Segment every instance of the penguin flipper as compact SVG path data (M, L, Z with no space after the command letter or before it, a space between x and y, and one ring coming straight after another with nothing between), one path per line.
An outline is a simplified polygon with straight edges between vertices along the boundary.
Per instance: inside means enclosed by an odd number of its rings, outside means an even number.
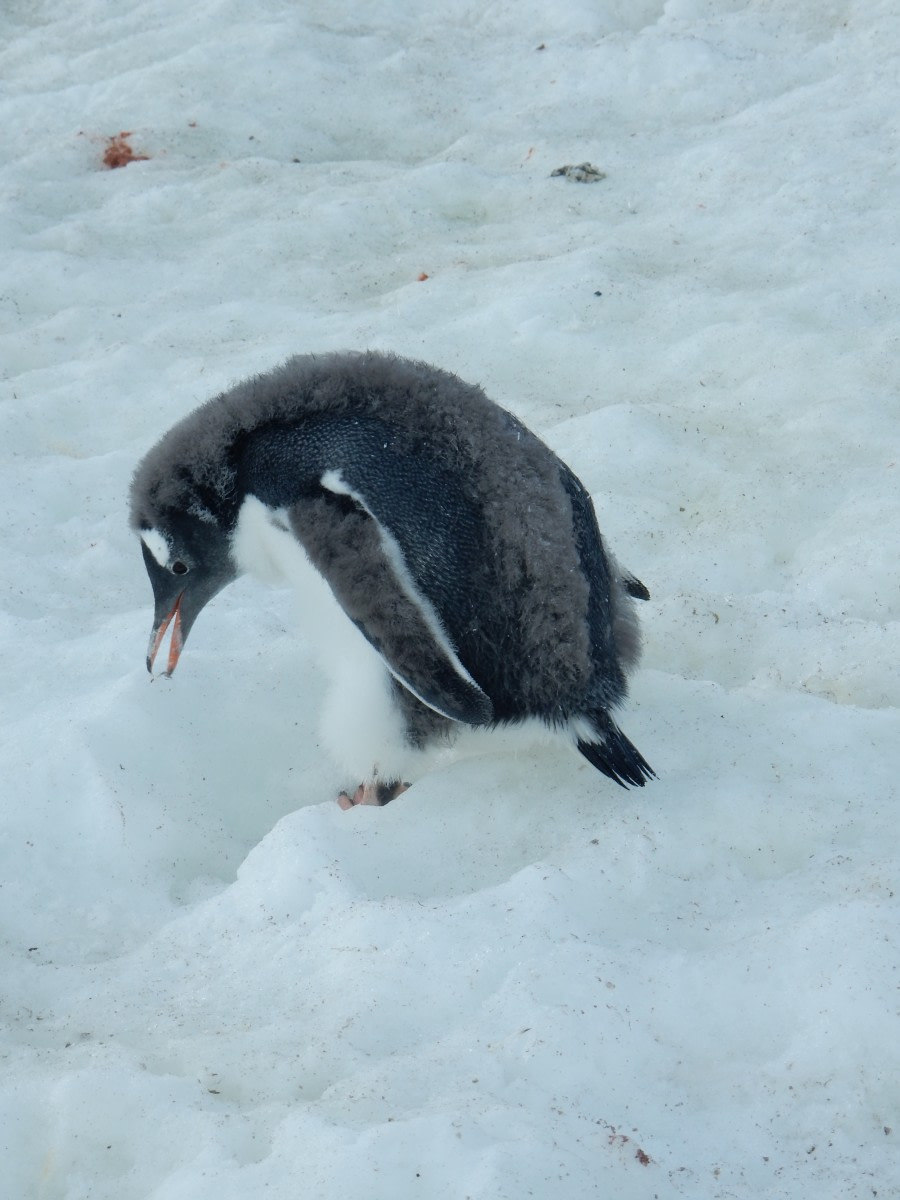
M436 610L416 585L394 533L371 512L360 495L339 484L339 476L323 480L323 492L296 501L288 511L291 528L317 570L324 577L340 606L379 654L393 677L423 704L451 720L475 726L491 724L494 705L461 662Z

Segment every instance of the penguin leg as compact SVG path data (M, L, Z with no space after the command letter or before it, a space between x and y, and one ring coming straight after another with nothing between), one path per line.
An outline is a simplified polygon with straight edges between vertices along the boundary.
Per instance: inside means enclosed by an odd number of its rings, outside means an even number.
M359 804L383 806L410 788L409 783L399 781L381 782L376 778L360 784L351 798L347 791L342 791L337 798L338 805L345 811Z

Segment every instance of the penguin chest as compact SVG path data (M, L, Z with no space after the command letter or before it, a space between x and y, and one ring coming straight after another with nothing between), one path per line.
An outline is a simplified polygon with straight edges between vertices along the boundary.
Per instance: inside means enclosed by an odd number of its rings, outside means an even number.
M299 603L303 630L309 634L312 647L325 666L348 657L356 657L364 649L375 653L341 608L327 582L310 561L303 546L291 529L286 510L270 508L252 494L243 502L232 539L232 556L239 570L271 586L291 586Z
M370 778L374 767L380 774L394 770L394 760L407 754L405 723L393 699L390 676L382 658L343 611L324 576L315 568L290 527L286 510L269 508L257 498L249 495L242 505L232 539L231 552L237 568L270 585L290 585L297 599L300 625L330 684L321 711L320 733L328 753L350 773L352 779Z

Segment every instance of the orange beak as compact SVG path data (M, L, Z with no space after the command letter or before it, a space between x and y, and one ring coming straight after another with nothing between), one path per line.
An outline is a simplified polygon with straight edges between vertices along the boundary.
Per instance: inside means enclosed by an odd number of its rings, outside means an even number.
M181 622L181 604L184 592L178 596L172 609L161 623L152 633L147 658L147 669L152 673L155 660L168 628L172 623L172 631L165 674L168 678L174 671L183 647L183 642Z

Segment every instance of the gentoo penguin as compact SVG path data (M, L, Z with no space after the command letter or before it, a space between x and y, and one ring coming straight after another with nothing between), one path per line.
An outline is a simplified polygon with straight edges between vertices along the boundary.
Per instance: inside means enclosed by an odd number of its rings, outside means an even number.
M648 599L644 584L618 567L600 536L590 496L571 470L516 418L489 400L480 388L424 363L375 352L299 356L205 403L174 426L138 465L131 488L131 524L138 533L156 604L146 666L151 672L168 628L172 626L166 673L171 676L194 620L212 597L243 572L294 584L332 685L323 709L323 739L360 788L340 794L343 803L384 803L397 794L430 749L449 745L466 728L492 729L535 721L566 736L589 762L619 785L641 785L655 774L610 716L626 695L626 673L638 660L639 638L633 598Z

